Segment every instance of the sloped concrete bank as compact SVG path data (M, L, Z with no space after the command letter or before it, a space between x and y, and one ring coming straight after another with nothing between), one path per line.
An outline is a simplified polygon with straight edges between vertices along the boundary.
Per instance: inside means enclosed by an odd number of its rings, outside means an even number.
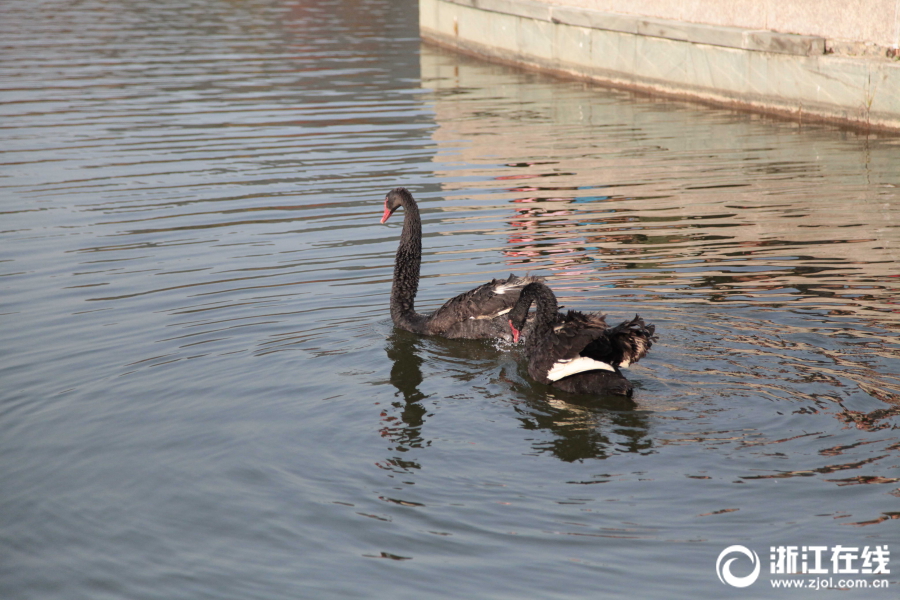
M789 116L803 120L824 120L866 129L900 132L900 61L884 57L857 57L826 54L829 42L823 37L710 25L611 13L529 0L419 0L421 35L425 40L490 59L648 92Z

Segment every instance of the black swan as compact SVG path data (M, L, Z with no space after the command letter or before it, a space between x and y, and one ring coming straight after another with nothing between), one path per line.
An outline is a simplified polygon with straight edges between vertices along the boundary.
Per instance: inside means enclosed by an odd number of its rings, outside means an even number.
M533 330L525 343L529 374L537 381L570 392L584 394L611 394L632 396L633 386L620 372L620 367L626 367L644 357L656 338L654 325L648 325L638 316L609 329L603 315L583 313L571 310L559 322L557 299L550 288L539 282L528 284L522 291L515 306L508 314L509 326L517 343L531 303L536 302Z
M497 279L450 299L441 307L428 316L415 312L415 300L419 281L421 257L421 221L417 204L408 189L400 187L392 190L386 195L384 213L381 219L382 225L401 205L405 210L404 224L396 257L390 305L391 318L396 327L415 333L441 336L449 338L498 338L512 341L512 336L505 316L515 304L523 287L540 279L532 276L518 277L511 275L505 280ZM527 337L532 326L528 325L523 335Z

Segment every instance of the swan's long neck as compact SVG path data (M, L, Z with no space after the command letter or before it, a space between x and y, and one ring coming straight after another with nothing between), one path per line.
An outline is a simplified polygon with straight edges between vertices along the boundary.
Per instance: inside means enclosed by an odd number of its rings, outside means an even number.
M540 283L536 289L535 298L536 311L535 316L535 331L540 334L551 331L555 323L558 312L558 305L557 300L550 288Z
M534 302L536 309L534 317L533 331L528 337L525 344L526 352L537 347L540 341L550 334L555 324L558 311L558 303L551 289L542 283L533 283L523 288L518 304L527 303L525 310Z
M427 317L415 312L415 299L417 292L420 273L421 255L421 221L418 208L415 202L410 199L404 205L405 214L402 234L396 255L390 307L392 321L396 324L412 331L421 333L420 329L424 327Z

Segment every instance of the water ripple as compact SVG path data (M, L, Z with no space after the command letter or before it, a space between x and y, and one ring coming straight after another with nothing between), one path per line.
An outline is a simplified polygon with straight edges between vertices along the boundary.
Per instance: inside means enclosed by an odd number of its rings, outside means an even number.
M514 595L634 596L636 566L653 565L662 581L687 581L696 597L715 598L714 556L737 539L777 543L882 543L897 515L896 423L900 413L898 139L866 136L647 98L491 65L418 44L414 3L361 0L339 2L62 0L0 2L0 188L0 275L4 346L0 351L0 451L4 455L1 535L11 551L0 595L12 597L307 597L327 590L347 597L397 590L395 567L407 568L401 583L462 598ZM571 397L531 381L520 349L508 344L422 338L392 328L387 308L401 219L379 224L385 192L406 184L420 201L425 236L419 310L435 309L448 297L511 271L544 275L567 307L607 312L612 322L640 314L657 326L661 341L629 374L637 389L635 401Z

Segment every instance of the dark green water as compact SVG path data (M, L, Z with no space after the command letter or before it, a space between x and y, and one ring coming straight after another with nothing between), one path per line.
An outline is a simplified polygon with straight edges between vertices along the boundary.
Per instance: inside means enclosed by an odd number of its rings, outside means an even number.
M169 2L11 0L0 5L0 434L0 597L45 599L350 598L819 598L823 591L774 589L769 548L826 546L826 578L855 580L841 598L891 598L897 589L898 557L890 574L842 574L830 559L838 544L862 552L884 545L900 554L900 303L900 141L633 95L491 65L419 44L414 2ZM386 310L400 221L379 225L385 192L398 184L411 188L422 205L425 253L418 306L430 309L465 289L510 272L543 274L567 307L608 312L614 322L638 313L656 324L661 341L629 374L637 389L634 404L580 402L529 382L519 350L502 344L421 338L393 329ZM742 591L720 582L715 563L723 549L740 544L759 553L762 574ZM751 570L745 557L732 568L739 577ZM861 589L880 579L891 589Z

